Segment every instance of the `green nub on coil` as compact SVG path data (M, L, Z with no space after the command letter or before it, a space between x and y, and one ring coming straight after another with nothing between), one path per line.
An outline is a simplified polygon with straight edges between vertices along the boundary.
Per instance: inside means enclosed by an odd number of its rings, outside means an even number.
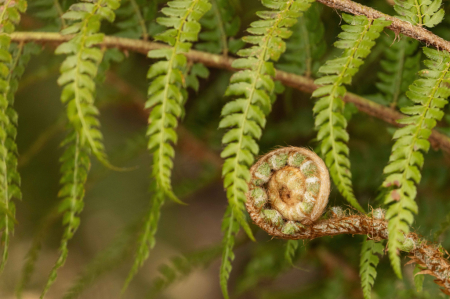
M268 197L264 189L257 187L251 191L251 195L249 195L253 198L255 207L260 208L261 208L267 203L267 199Z
M288 158L288 154L286 153L280 153L282 154L274 155L269 158L269 162L274 170L278 170L286 165Z
M289 154L288 163L291 166L296 167L300 167L303 162L305 161L306 157L306 156L300 153L296 152Z

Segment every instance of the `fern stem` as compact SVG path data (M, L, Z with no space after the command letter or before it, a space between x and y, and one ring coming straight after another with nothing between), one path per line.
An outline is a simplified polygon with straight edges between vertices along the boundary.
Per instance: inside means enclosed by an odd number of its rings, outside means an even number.
M139 7L135 0L129 0L135 12L139 22L142 32L142 37L144 41L147 41L149 36L148 37L148 32L146 26L146 24Z
M302 34L301 36L307 46L304 48L306 53L305 54L306 58L305 65L306 63L305 77L309 78L311 77L312 69L312 59L310 42L308 29L306 26L305 19L304 15L299 18L300 29L301 27Z
M3 9L2 8L2 13L0 15L0 24L3 24L4 20L7 10L6 8L10 7L13 0L7 0L2 7Z
M223 20L220 10L217 3L217 0L210 0L211 2L213 11L218 20L218 25L221 36L222 51L222 55L225 57L229 56L228 55L228 48L227 35L225 31Z
M53 0L55 9L56 9L58 14L61 21L61 27L64 28L67 26L66 22L64 18L62 18L62 16L64 13L59 2L59 0Z

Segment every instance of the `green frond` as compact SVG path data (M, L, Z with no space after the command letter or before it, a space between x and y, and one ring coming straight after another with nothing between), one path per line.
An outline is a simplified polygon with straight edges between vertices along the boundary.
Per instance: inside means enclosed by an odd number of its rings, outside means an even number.
M200 21L203 29L199 36L200 42L195 45L196 49L207 52L221 54L226 56L230 52L235 53L243 46L243 42L239 39L232 39L238 32L240 28L240 17L237 15L233 6L228 0L211 0L212 7Z
M361 251L360 268L361 283L364 296L365 299L371 299L371 292L377 275L377 271L376 269L379 262L379 258L378 255L383 255L384 245L380 242L376 242L373 240L367 240L367 236L363 243Z
M320 150L336 186L345 199L355 208L362 212L365 212L355 198L352 187L348 144L349 136L346 131L347 121L343 114L344 103L342 98L346 92L345 84L350 84L353 77L364 62L363 58L367 57L384 27L391 23L382 19L370 20L363 16L353 16L342 14L344 21L350 25L342 25L343 31L337 36L341 39L334 43L335 47L345 50L339 58L327 61L318 71L324 75L314 83L321 86L313 93L313 97L319 98L314 107L315 125L318 131L317 140L321 142Z
M27 7L27 2L23 0L16 1L8 0L0 1L0 112L0 223L2 254L0 262L0 272L3 271L8 256L8 252L10 237L14 231L15 213L15 206L11 199L13 198L21 198L20 183L20 177L17 171L17 147L15 141L18 117L16 112L13 108L14 100L14 94L17 89L18 79L23 73L22 66L18 65L23 51L23 46L11 54L10 47L11 40L9 34L15 30L15 24L18 24L20 20L20 13L24 13Z
M42 31L55 32L59 31L67 26L67 21L62 17L64 13L72 4L77 2L74 0L67 0L63 1L57 0L32 0L29 4L29 12L32 16L46 22L45 23L45 26L39 29Z
M409 233L409 227L414 221L413 213L418 213L418 207L414 200L417 194L416 185L420 183L421 177L421 171L424 161L424 153L428 152L430 145L428 138L437 121L441 120L444 115L442 110L447 103L447 99L450 94L449 84L450 76L450 54L423 47L423 52L429 60L423 61L427 68L419 72L420 78L414 81L406 95L414 104L400 110L407 116L397 121L405 126L396 130L393 137L396 141L393 146L388 165L384 169L385 179L382 186L388 190L384 203L389 206L386 215L388 220L389 240L388 246L391 263L397 276L401 277L400 259L397 253L404 240L404 235Z
M56 208L54 208L41 220L35 233L30 248L25 256L25 262L21 273L21 277L17 286L15 292L17 299L22 299L23 295L23 292L29 283L31 279L31 277L35 270L37 261L42 248L42 243L45 238L48 234L51 227L57 219L59 219L60 214Z
M201 268L205 268L219 256L221 252L221 247L215 246L210 248L204 249L184 255L180 255L170 259L170 263L164 264L158 268L159 272L159 276L151 283L150 291L146 298L154 298L163 291L178 281L179 281L186 277L195 270Z
M63 222L64 230L59 249L60 253L57 261L53 267L45 286L39 298L43 298L51 286L55 281L57 277L57 272L64 264L68 255L68 243L72 238L79 226L80 222L79 215L83 209L84 205L83 199L85 193L84 188L90 166L89 149L86 144L82 144L81 137L77 131L72 131L65 139L62 143L66 148L60 159L61 165L61 172L62 176L60 180L61 188L57 196L61 198L59 206L59 211L63 216Z
M171 184L171 174L175 152L173 146L177 141L177 135L175 131L178 124L178 119L184 114L184 104L187 98L185 75L187 68L187 60L184 54L190 50L192 43L197 40L201 28L199 20L212 6L205 0L189 0L187 1L169 1L162 11L165 16L157 19L158 23L170 28L154 37L158 40L166 43L171 47L149 51L148 58L161 59L152 65L148 71L147 78L152 80L148 90L148 99L144 107L151 110L149 117L147 133L148 138L148 147L153 158L152 178L154 182L154 193L152 207L149 214L146 218L144 227L138 242L135 260L122 290L123 293L134 276L148 257L150 249L154 247L155 241L154 236L157 230L157 226L160 215L160 209L166 198L170 199L178 203L182 203L173 192Z
M286 53L281 57L279 62L276 64L277 68L288 72L309 77L316 73L319 66L319 59L325 54L326 48L326 43L324 37L325 28L320 17L321 10L319 4L313 3L307 14L299 17L298 21L292 28L293 33L286 43Z
M302 240L289 240L289 242L282 240L277 241L273 240L270 242L264 242L259 244L251 254L251 257L245 267L241 276L237 280L236 293L237 297L250 291L258 288L262 281L269 281L275 279L292 268L295 261L302 256L305 251L305 246L298 246ZM295 245L296 249L291 254L292 261L286 260L286 255L281 254L286 246L292 246L291 250Z
M135 254L134 261L132 267L122 288L122 294L125 292L129 284L132 280L149 255L150 250L155 246L155 236L161 212L161 208L165 200L165 196L164 191L157 189L154 193L152 205L149 211L148 216L145 217L145 222L142 229L137 241L137 249L135 250Z
M424 274L417 274L420 272L423 270L425 270L418 264L417 263L413 272L414 278L414 283L417 292L422 292L423 290Z
M100 162L109 168L117 170L122 170L111 165L108 160L104 148L102 135L98 118L99 110L94 106L95 92L95 78L104 53L97 45L103 41L104 34L99 33L101 21L105 19L111 22L115 20L114 10L119 7L120 0L83 0L79 3L72 5L62 18L71 22L70 26L62 30L60 34L70 34L74 35L70 40L58 46L55 53L68 55L60 67L61 74L57 83L63 87L61 100L66 106L68 119L80 136L81 145L88 144L94 154Z
M407 99L405 94L410 84L412 84L420 67L421 52L417 51L419 43L418 41L401 35L398 42L394 41L393 43L391 38L383 38L384 48L384 59L380 62L382 69L377 75L380 81L381 82L376 83L376 86L383 96L383 101L385 105L389 105L391 108L402 107L410 104L410 101Z
M157 1L135 0L121 0L121 7L116 12L116 20L113 25L119 30L114 35L127 38L148 40L149 36L148 29L148 24L155 19L157 12Z
M104 275L119 267L131 254L133 248L132 244L135 237L135 233L137 229L137 224L135 223L128 226L103 250L96 255L92 261L90 261L77 278L72 285L66 292L62 298L65 299L73 299L82 298L81 295L87 288Z
M266 120L266 115L271 111L271 95L274 89L273 77L276 71L270 59L276 61L285 50L286 46L283 40L290 37L293 32L288 29L295 24L302 11L306 11L310 5L311 0L288 0L268 1L262 2L271 11L261 11L256 14L262 19L252 23L247 31L253 35L246 36L242 39L253 46L241 50L237 53L241 58L234 61L232 66L238 69L243 69L232 76L225 95L238 98L231 101L224 106L222 112L222 118L219 124L219 128L228 129L222 140L225 147L221 154L222 158L226 159L224 164L222 173L229 203L233 210L233 214L250 238L254 239L246 219L244 205L247 188L247 182L250 178L249 167L254 161L254 156L258 154L259 148L256 141L261 137Z
M224 236L222 242L222 257L220 270L219 277L222 293L225 299L229 299L228 288L228 281L232 268L231 264L235 257L233 250L235 242L235 238L238 233L240 229L239 224L234 216L232 207L228 206L223 219L222 224L222 232Z
M445 13L443 8L441 8L442 0L434 0L436 1L428 0L394 0L395 3L394 8L396 12L400 15L398 18L405 21L409 22L413 25L424 26L431 28L437 25L443 20Z

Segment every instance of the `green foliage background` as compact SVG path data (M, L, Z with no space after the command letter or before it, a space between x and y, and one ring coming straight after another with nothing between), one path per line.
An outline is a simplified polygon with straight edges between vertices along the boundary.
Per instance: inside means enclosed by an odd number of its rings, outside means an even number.
M146 131L148 122L144 107L147 97L149 66L158 60L129 52L123 53L116 49L106 51L93 79L97 84L95 99L108 160L102 164L91 155L92 164L85 186L84 206L78 230L68 245L68 257L46 298L119 298L122 286L134 261L136 240L153 238L140 233L154 187L149 191L150 182L155 176L151 171L152 159L147 149ZM221 175L222 130L218 130L222 109L231 98L225 96L232 72L209 68L209 73L200 66L189 66L193 71L186 78L188 99L178 115L182 120L176 129L179 141L175 148L171 191L187 206L168 200L161 210L161 216L155 237L157 241L147 260L130 284L123 298L223 298L219 277L224 232L231 226L220 226L227 208L227 198ZM41 48L37 46L18 86L14 106L19 116L17 142L19 155L18 168L21 175L22 201L15 201L17 223L10 244L8 263L0 277L0 298L13 298L16 289L23 289L23 298L38 298L57 259L63 228L58 214L60 166L59 159L65 149L58 146L67 136L66 110L59 100L62 89L57 83L63 57L55 55L51 44ZM265 232L251 225L256 242L252 242L242 230L233 241L235 258L228 283L229 295L233 298L363 298L359 272L361 249L365 237L344 235L303 242L271 239ZM402 107L412 104L404 94L419 68L421 44L404 37L393 45L393 32L385 30L351 83L345 82L347 90L387 106ZM352 104L346 104L342 112L348 123L352 183L355 197L364 209L380 205L376 198L391 151L394 127L359 112ZM286 53L274 66L280 69L318 79L319 67L326 61L340 56L342 51L332 46L340 32L341 16L332 9L315 2L292 29L294 35L287 42ZM320 153L314 121L314 99L308 94L275 85L276 98L258 143L260 154L283 145L310 147ZM440 241L445 249L450 249L448 234L450 204L448 200L450 189L449 156L432 149L426 155L416 201L419 211L414 217L413 229L428 239ZM200 22L203 27L196 49L232 56L244 45L240 40L263 7L260 1L217 1ZM167 29L155 22L165 1L123 0L113 23L103 22L99 30L108 35L154 40L154 35ZM403 278L399 280L391 268L388 255L380 256L372 298L439 298L444 296L429 276L425 277L423 292L417 292L414 285L413 266L402 266ZM58 31L60 20L51 1L31 0L17 31ZM396 14L392 5L384 0L360 2L390 15ZM450 17L445 15L443 22L430 30L446 39L450 39ZM350 206L335 186L330 196L330 205ZM222 30L214 24L213 9L227 8ZM437 122L438 130L450 135L450 113L446 106L444 120ZM388 86L397 75L398 59L403 59L399 86ZM111 171L104 164L116 166L138 168L127 172ZM73 1L61 0L61 8L65 12ZM217 39L223 32L226 36L228 53L223 49L223 39ZM142 14L139 18L132 10L137 4ZM401 55L393 51L398 46L405 51ZM450 8L444 1L443 8L447 12ZM237 232L235 221L230 229Z

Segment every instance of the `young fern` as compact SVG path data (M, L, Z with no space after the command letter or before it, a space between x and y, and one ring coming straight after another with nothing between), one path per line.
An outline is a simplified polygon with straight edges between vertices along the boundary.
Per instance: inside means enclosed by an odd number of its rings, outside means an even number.
M286 43L286 53L281 57L279 62L275 65L280 69L289 72L309 77L317 71L316 65L321 57L325 54L326 48L326 44L324 38L324 33L325 31L323 23L320 18L320 8L317 3L313 3L308 11L308 13L300 17L298 22L292 28L293 34Z
M235 14L235 10L232 3L227 0L211 0L212 7L205 15L200 22L202 26L203 30L199 35L200 42L195 45L195 48L200 50L218 54L222 52L222 55L227 56L229 51L234 53L244 45L241 40L231 39L238 33L240 26L240 18Z
M398 106L402 107L410 103L408 101L405 95L409 85L413 82L419 69L420 64L421 52L416 53L418 48L419 43L415 40L402 36L400 40L397 42L392 43L392 40L385 38L384 42L386 46L384 51L385 57L380 63L383 70L377 74L380 81L375 85L383 94L383 102L392 108L396 108Z
M68 255L68 243L72 238L76 231L80 223L79 215L83 209L84 188L90 166L90 149L87 145L82 143L80 134L76 131L72 131L65 139L62 144L66 148L60 160L61 164L61 172L62 176L60 181L61 187L58 195L62 200L59 206L59 212L63 214L63 220L64 230L59 250L60 254L56 262L51 271L48 279L40 297L43 298L57 277L57 272L64 264Z
M445 14L444 9L441 8L442 0L400 0L394 0L395 5L394 6L395 11L401 16L397 17L402 20L406 21L414 25L425 26L431 28L435 26L440 23L443 19Z
M149 139L148 146L153 158L152 177L154 181L154 190L152 207L145 221L144 227L138 241L135 260L122 290L124 292L132 279L149 255L149 250L154 247L155 241L154 237L160 215L160 209L166 198L172 199L176 202L181 203L172 190L171 181L172 160L175 154L173 146L177 141L177 136L175 130L178 124L178 118L182 116L187 95L185 88L184 74L187 67L187 60L184 54L190 50L192 43L197 40L201 27L198 21L211 7L207 0L190 0L186 1L171 1L167 3L168 7L163 8L162 12L166 17L157 18L158 23L170 28L164 32L155 36L156 40L167 43L171 47L149 51L148 57L162 59L151 66L146 77L152 81L148 90L148 99L144 107L151 109L147 134Z
M102 164L112 169L120 170L109 163L105 151L103 143L103 136L99 129L100 124L97 118L99 113L94 104L95 92L95 84L94 79L97 73L99 64L102 60L104 51L95 46L103 41L104 34L99 33L100 25L101 20L105 19L111 22L114 21L115 16L113 11L118 8L120 4L120 0L81 0L80 3L72 5L67 12L63 15L63 19L74 21L71 25L61 31L61 34L73 34L74 36L67 42L61 44L55 51L56 54L66 54L67 56L60 68L61 74L58 80L59 85L64 86L62 91L61 100L66 106L68 119L79 135L80 139L81 145L88 144L92 152Z
M317 139L321 142L320 147L321 153L324 158L334 182L340 192L352 206L360 211L364 212L354 195L352 187L349 156L349 150L347 144L349 137L346 131L347 122L343 114L344 103L342 98L346 92L345 84L350 84L359 67L364 63L363 59L367 57L384 27L391 23L380 19L372 20L362 16L353 16L342 14L343 21L351 25L342 25L343 32L337 36L341 39L335 43L335 47L345 50L339 58L327 61L318 71L325 75L315 81L315 84L322 86L313 92L313 97L320 98L316 103L313 110L315 115L315 125L318 132Z
M409 233L409 227L414 221L413 213L418 213L418 207L414 200L417 194L416 185L422 180L420 171L424 162L423 153L427 152L430 146L428 139L437 121L441 120L444 114L442 110L447 103L446 99L450 94L449 84L450 80L450 54L427 48L423 48L423 52L429 60L424 61L427 68L418 72L421 78L414 81L406 95L415 104L401 109L406 116L398 121L403 127L396 130L393 137L396 141L392 148L389 163L384 169L385 179L382 186L388 189L384 202L389 207L385 215L388 220L389 240L388 244L390 260L394 270L398 277L402 277L398 252L405 240L405 235Z
M20 46L20 51L16 52L13 58L10 52L10 46L11 40L10 35L15 29L15 24L19 23L20 19L20 12L25 12L28 3L24 0L15 1L9 0L4 0L0 2L0 107L0 223L2 254L0 262L0 272L3 271L8 255L9 240L14 231L15 213L15 206L11 199L13 198L21 198L20 183L20 177L17 171L17 147L15 141L17 130L17 114L13 107L14 101L14 94L17 89L17 81L18 73L15 69L18 65L23 45ZM24 72L21 70L20 75Z
M363 245L361 250L360 269L361 282L363 293L365 299L371 299L371 291L375 280L377 275L377 271L376 269L379 262L379 258L378 255L383 255L384 247L381 242L376 242L373 240L367 240L367 236L364 240Z

